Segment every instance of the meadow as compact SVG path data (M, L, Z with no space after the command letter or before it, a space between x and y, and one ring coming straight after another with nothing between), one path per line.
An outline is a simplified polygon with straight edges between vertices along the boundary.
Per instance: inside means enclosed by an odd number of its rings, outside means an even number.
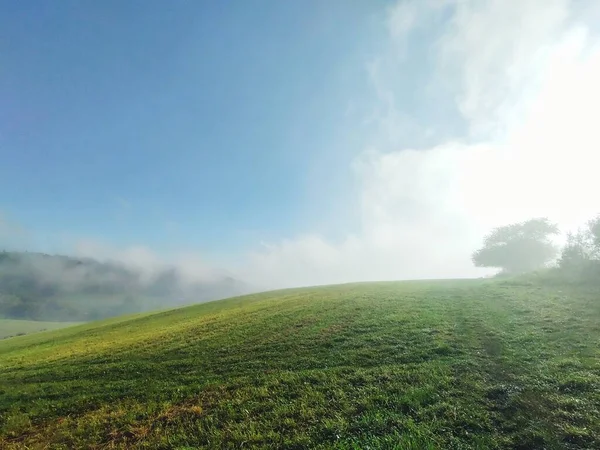
M156 313L123 317L0 341L0 448L135 448L164 449L220 448L455 449L600 449L600 296L597 290L575 285L551 285L535 279L365 283L268 292Z
M38 321L28 320L6 319L0 319L0 339L43 331L50 330L54 330L78 324L78 322L58 322Z

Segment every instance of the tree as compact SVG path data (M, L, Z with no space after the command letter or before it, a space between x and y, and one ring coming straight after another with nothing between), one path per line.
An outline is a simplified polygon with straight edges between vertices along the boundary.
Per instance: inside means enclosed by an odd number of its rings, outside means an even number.
M9 317L22 315L23 302L19 297L14 295L0 292L0 317Z
M588 227L589 233L592 239L593 244L597 252L600 252L600 215L588 222Z
M562 251L559 266L562 270L572 275L584 278L597 277L600 267L600 216L589 221L585 227L580 229L575 233L569 233L567 236L567 242Z
M505 273L513 274L526 272L538 269L544 266L556 256L557 250L548 237L559 233L557 225L552 223L547 218L537 218L526 221L496 228L485 238L483 247L472 254L473 263L478 267L485 267L500 268Z

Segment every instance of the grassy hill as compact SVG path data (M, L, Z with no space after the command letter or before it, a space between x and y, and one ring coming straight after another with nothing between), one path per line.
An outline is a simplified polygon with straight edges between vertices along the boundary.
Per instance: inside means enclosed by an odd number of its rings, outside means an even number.
M290 290L253 295L159 313L117 318L56 331L0 341L0 448L280 448L517 449L600 448L600 304L598 292L573 286L553 287L526 281L475 280L360 284Z
M0 319L0 339L2 339L13 336L33 333L48 330L54 330L70 326L77 324L77 322L54 322L36 321L22 320Z

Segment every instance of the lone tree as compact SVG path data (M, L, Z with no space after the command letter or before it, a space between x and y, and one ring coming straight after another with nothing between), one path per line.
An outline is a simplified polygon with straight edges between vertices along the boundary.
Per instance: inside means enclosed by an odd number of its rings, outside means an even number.
M546 218L536 218L526 221L496 228L485 238L484 246L472 254L472 260L476 267L486 267L501 268L502 272L511 274L528 272L542 267L557 255L557 250L548 237L559 233L558 227Z

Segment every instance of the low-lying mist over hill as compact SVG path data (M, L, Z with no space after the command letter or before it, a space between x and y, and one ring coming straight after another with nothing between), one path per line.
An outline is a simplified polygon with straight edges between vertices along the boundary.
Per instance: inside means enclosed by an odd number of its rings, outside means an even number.
M214 273L199 280L188 277L176 266L164 266L151 272L116 262L102 262L89 258L78 258L38 253L2 252L0 256L0 317L42 320L91 320L123 314L219 299L250 291L249 286L227 275Z

